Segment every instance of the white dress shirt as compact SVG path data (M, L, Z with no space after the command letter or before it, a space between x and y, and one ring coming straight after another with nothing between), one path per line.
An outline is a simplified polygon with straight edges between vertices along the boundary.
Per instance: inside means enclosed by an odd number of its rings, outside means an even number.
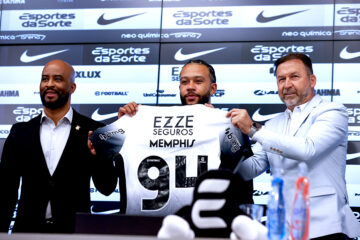
M287 108L285 111L286 120L286 124L284 129L283 130L283 134L286 135L293 135L298 128L298 127L301 123L302 120L303 122L302 114L306 108L309 102L307 102L303 104L295 107L292 111ZM261 131L267 127L263 126L262 127L259 131L255 132L255 133L251 139L260 143L263 143L265 138L266 138L266 134L265 131Z
M40 131L40 140L42 148L46 162L50 175L54 175L53 174L58 164L66 144L70 133L71 128L71 124L73 116L73 111L71 106L69 110L66 114L58 123L57 125L47 116L44 111L42 113ZM52 218L51 210L50 201L49 201L46 213L46 218Z

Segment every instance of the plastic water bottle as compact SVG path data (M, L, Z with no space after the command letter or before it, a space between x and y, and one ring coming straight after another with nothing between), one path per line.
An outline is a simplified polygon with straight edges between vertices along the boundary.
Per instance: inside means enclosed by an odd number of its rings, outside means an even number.
M300 169L300 175L296 182L296 191L292 209L291 223L290 230L290 236L292 240L308 240L309 234L310 211L309 210L309 181L306 175L307 169L305 163L302 163L299 165Z
M271 183L272 187L269 198L267 208L267 221L268 235L268 239L273 240L281 240L285 238L286 234L286 218L285 203L283 195L283 184L284 182L282 178L278 176L274 176L274 177Z

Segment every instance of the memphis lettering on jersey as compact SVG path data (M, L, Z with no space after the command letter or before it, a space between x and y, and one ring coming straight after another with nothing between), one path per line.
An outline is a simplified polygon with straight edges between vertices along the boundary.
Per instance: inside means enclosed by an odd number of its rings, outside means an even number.
M154 116L153 123L153 136L189 136L193 135L193 129L194 115L180 115L178 116ZM156 148L173 148L177 147L184 148L193 147L194 143L195 143L195 139L178 139L157 139L156 140L150 139L149 146L151 148L155 147Z

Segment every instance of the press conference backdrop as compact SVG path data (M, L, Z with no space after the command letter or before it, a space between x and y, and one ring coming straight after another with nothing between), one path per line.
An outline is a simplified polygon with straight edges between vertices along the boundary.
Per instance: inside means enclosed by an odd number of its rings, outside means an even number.
M29 120L41 112L39 85L42 67L48 60L60 58L75 66L77 89L72 98L73 107L80 112L97 120L109 123L116 120L118 107L131 101L144 104L159 105L180 104L178 86L181 67L188 59L202 58L215 66L218 80L218 89L212 99L214 105L225 110L235 107L246 108L254 120L263 123L285 109L278 97L276 83L273 73L273 61L290 52L305 53L312 58L318 81L316 93L329 100L343 103L349 110L349 137L346 178L350 204L360 220L360 133L360 4L358 0L163 0L0 0L1 13L0 34L0 153L12 124ZM92 186L93 213L109 213L118 211L119 190L108 197L103 196ZM263 174L254 180L254 199L256 203L266 204L270 186L270 174Z

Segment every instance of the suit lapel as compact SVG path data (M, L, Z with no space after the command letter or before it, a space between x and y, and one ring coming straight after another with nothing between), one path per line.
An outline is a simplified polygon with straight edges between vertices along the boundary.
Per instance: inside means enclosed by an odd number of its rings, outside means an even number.
M35 160L40 162L38 162L38 163L44 171L46 171L49 176L50 176L50 172L49 172L44 154L42 148L40 138L40 126L41 114L35 118L30 122L29 123L31 124L30 128L32 132L29 136L33 136L31 140L30 138L29 144L33 145L30 148L34 150L36 158L35 156Z
M281 112L281 117L277 117L275 122L273 124L272 122L271 128L275 128L273 129L278 133L285 134L286 130L287 119L287 115L284 111L282 114ZM268 121L271 122L273 121Z
M80 131L81 126L79 123L79 117L78 113L74 110L73 113L73 117L69 136L58 164L53 175L54 177L59 170L60 168L60 171L62 167L70 158L67 156L71 156L76 155L76 151L79 149L74 149L73 146L79 146L78 142L80 141Z
M321 98L316 95L315 96L308 104L303 111L304 111L301 115L299 120L295 122L291 132L290 131L290 135L294 136L302 125L306 120L311 112L318 106L321 101Z

